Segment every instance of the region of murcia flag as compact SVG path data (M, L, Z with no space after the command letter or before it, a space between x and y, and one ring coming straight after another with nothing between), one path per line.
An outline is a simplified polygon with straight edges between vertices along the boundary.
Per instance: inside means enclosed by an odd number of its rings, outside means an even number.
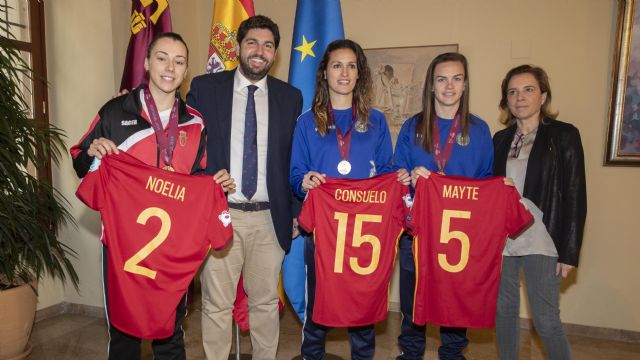
M156 35L172 30L169 4L169 0L132 0L132 6L130 22L130 30L131 36L127 51L126 58L120 89L132 90L147 81L144 63L148 46Z

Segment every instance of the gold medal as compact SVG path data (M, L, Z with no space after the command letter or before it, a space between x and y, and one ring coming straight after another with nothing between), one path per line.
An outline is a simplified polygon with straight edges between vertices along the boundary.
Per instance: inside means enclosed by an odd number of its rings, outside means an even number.
M175 171L173 167L169 165L167 165L163 167L163 171L164 170L172 172L176 172Z

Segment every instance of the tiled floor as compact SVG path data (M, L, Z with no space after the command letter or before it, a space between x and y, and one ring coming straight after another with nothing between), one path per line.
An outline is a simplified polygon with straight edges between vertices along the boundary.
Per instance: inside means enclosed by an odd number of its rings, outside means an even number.
M107 341L106 324L104 319L73 315L64 315L38 322L35 326L31 341L34 349L29 359L35 360L74 359L106 359L106 347ZM569 339L576 360L604 359L608 360L627 359L640 359L640 344L633 344L600 340L572 335ZM287 308L281 315L281 327L278 359L294 359L299 353L301 334L301 327L292 310ZM399 333L400 314L391 312L387 321L377 325L376 350L375 359L394 359L399 351L396 344L396 339ZM490 330L469 330L469 336L471 343L466 353L467 359L497 359L494 341L494 332ZM185 323L187 355L187 359L204 359L201 347L201 333L199 304L195 303ZM327 352L336 356L327 356L327 359L349 358L349 347L346 329L333 329L327 342ZM527 331L522 331L520 360L545 359L539 339ZM437 359L435 350L438 343L437 329L433 327L428 332L428 338L426 359ZM248 334L242 334L241 339L241 353L250 353L250 340ZM143 359L152 359L149 344L145 342Z

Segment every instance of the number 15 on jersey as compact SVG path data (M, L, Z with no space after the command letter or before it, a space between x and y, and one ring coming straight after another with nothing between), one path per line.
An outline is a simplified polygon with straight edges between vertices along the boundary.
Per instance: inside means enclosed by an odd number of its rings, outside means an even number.
M350 247L354 248L358 248L367 242L371 247L371 257L369 265L364 267L360 266L360 262L358 257L349 257L349 267L356 273L362 275L368 275L372 273L377 269L379 262L381 246L379 238L374 235L362 233L362 228L364 223L382 223L382 216L369 214L356 214L352 218L354 222L353 229L353 233L348 235L352 240ZM338 212L334 212L334 220L337 220L337 228L336 249L334 267L334 273L343 273L345 250L347 235L347 229L350 218L349 213ZM367 262L363 259L362 263Z

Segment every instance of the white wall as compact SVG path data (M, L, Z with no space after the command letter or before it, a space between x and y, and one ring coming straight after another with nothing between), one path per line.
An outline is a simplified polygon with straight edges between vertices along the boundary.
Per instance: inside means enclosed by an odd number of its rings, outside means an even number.
M346 36L357 41L365 48L373 48L458 43L460 51L470 60L471 110L486 120L494 132L502 128L498 121L499 86L504 75L511 67L524 63L532 63L544 67L549 74L553 91L553 108L560 110L559 119L573 123L580 129L585 151L589 207L580 267L577 273L565 282L561 300L561 314L564 322L584 325L640 331L640 309L637 305L640 294L640 283L636 278L635 255L640 252L640 238L634 224L637 219L637 205L640 201L640 168L615 168L602 166L607 125L610 88L611 56L614 46L617 1L593 0L487 0L483 1L455 0L342 0L342 8ZM283 41L275 74L283 79L287 77L289 55L295 5L293 0L256 1L256 11L272 17L280 26Z
M50 86L49 90L50 120L53 124L65 130L68 136L67 145L71 146L77 142L88 128L99 107L115 93L114 78L111 10L108 2L72 0L46 2L45 14L47 53L47 63ZM79 182L72 167L70 156L66 156L61 164L53 170L53 183L72 204L71 212L76 219L78 225L77 229L72 227L64 228L60 234L61 239L78 253L78 258L73 261L80 278L80 290L79 294L71 285L65 286L62 298L60 294L62 289L57 283L49 283L45 289L41 289L38 307L40 309L62 301L102 307L99 234L100 230L100 219L98 214L84 206L74 195Z
M615 168L602 166L608 115L611 64L617 5L616 0L394 0L343 0L342 5L346 35L367 48L412 46L457 43L470 62L471 98L472 110L487 121L494 132L502 128L498 121L499 84L508 69L523 62L543 66L550 76L554 99L553 106L560 111L559 119L574 123L581 131L585 150L589 208L580 268L565 284L561 300L562 320L568 323L640 331L640 310L636 304L640 298L640 283L636 278L635 256L640 252L640 240L634 224L637 219L637 205L640 201L640 168ZM97 110L115 91L119 83L129 34L121 27L128 22L130 7L127 1L111 0L110 5L76 0L59 0L47 3L47 33L52 121L67 130L71 143L79 139ZM64 293L64 301L100 306L101 302L99 276L98 217L74 200L73 193L78 182L71 168L69 160L53 172L56 184L73 203L73 213L79 220L79 229L63 231L63 239L80 252L81 296L68 287ZM183 34L190 46L190 75L200 74L205 65L212 4L211 0L175 0L171 2L174 30ZM282 40L277 61L272 73L283 80L287 78L290 46L295 10L295 0L260 0L255 2L256 12L272 17L280 26ZM50 304L61 297L52 289ZM397 290L394 284L392 300L397 301Z

